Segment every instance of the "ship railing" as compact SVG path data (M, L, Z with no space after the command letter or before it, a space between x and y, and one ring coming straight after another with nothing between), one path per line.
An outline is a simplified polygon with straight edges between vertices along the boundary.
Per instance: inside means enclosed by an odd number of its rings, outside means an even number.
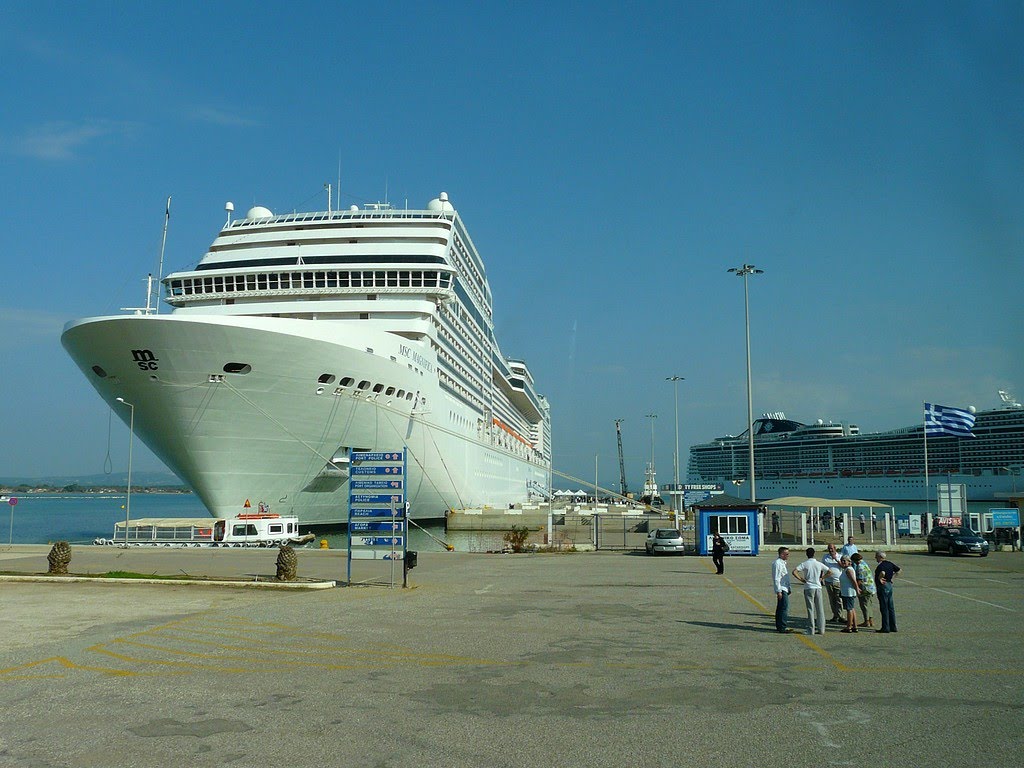
M271 224L292 223L301 223L323 221L359 220L420 220L433 222L439 219L449 219L451 216L438 216L439 212L399 210L394 209L386 210L369 210L361 209L357 211L328 211L285 214L255 219L238 219L230 222L224 229L234 229Z

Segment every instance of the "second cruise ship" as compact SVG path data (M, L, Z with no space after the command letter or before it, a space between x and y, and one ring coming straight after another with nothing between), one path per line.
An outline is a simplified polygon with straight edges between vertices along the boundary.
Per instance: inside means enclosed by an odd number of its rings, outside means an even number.
M965 485L966 498L973 501L997 501L1024 489L1024 407L1009 393L1000 391L1001 406L977 412L972 437L941 436L928 438L928 481L925 485L924 423L877 433L862 433L855 424L823 422L805 424L785 418L784 413L769 413L754 421L754 461L757 497L764 500L787 496L803 496L884 501L922 501L937 498L936 484L948 483ZM691 447L688 471L690 482L720 482L728 488L744 481L748 474L749 454L747 431L738 436L726 436Z

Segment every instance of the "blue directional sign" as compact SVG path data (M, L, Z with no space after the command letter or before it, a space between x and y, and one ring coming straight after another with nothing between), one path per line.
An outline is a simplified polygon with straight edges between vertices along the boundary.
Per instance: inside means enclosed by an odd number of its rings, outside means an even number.
M402 548L404 540L403 536L389 537L359 536L351 535L352 546L366 546L393 547Z
M401 561L405 558L402 550L360 548L351 550L350 555L351 559L394 561Z
M350 467L350 475L399 475L403 474L403 469L401 465L387 465L383 466L377 465L358 465Z
M390 504L393 502L397 505L401 505L404 501L402 493L395 494L350 494L350 504Z
M351 522L348 529L354 533L367 532L392 532L403 533L405 526L405 521L400 519L393 521L361 522Z
M391 507L349 507L349 518L357 518L402 519L404 516L404 512L401 506L396 507L393 514Z
M406 552L407 510L405 491L406 467L406 451L351 451L350 458L348 537L348 580L351 584L352 559L403 560ZM392 581L395 575L392 565Z
M374 480L357 480L353 479L351 482L351 489L402 489L402 479Z
M384 461L389 461L404 462L404 452L371 452L353 451L350 455L351 461L373 461L377 462Z

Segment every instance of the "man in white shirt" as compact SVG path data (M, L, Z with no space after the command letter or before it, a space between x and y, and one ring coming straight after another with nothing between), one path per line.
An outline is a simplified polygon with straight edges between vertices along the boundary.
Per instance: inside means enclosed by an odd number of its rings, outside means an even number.
M788 633L793 631L788 628L788 616L790 588L790 575L787 565L790 550L786 547L778 547L778 557L773 564L773 589L776 595L777 603L775 614L776 631L780 633Z
M829 543L821 562L829 570L825 582L827 596L832 615L829 621L840 623L844 622L842 611L840 595L840 581L842 572L839 555L834 544Z
M804 584L804 597L808 615L808 634L825 634L825 623L824 604L822 592L822 584L829 569L822 563L815 559L815 552L814 548L807 548L806 553L808 559L792 571L792 575L799 581Z

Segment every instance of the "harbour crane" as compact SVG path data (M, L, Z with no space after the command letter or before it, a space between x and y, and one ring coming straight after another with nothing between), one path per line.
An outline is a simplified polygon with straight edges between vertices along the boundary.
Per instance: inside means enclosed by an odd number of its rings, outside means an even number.
M628 492L624 464L622 440L620 424L625 419L614 419L617 435L618 455L620 471L620 494L624 497L628 496Z

